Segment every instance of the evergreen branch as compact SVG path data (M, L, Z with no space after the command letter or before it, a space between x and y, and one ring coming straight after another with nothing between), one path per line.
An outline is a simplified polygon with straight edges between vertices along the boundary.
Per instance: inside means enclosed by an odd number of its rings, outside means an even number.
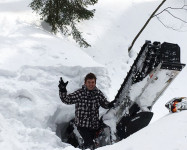
M73 37L74 40L78 43L79 43L80 47L82 47L86 48L91 46L91 45L87 43L83 37L82 38L81 32L78 31L74 23L72 22L71 26L72 28L72 33L71 33Z
M95 10L89 10L85 8L89 5L94 5L99 0L33 0L30 4L29 6L41 16L41 20L43 20L48 23L51 27L51 31L54 33L58 32L56 31L60 31L65 35L71 35L76 42L82 47L86 47L90 46L82 36L80 31L76 28L76 22L79 22L83 20L87 20L93 17L94 15Z

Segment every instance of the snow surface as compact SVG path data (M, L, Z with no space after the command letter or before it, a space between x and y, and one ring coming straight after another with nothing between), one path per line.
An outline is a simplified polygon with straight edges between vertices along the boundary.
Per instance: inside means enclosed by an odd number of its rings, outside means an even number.
M28 6L31 0L0 0L0 149L9 150L72 150L76 148L61 141L55 132L57 123L68 122L74 115L74 106L61 103L58 94L58 82L61 75L65 81L69 80L68 91L71 92L79 88L83 83L83 78L88 72L92 72L96 74L98 79L97 85L104 93L110 101L114 99L115 95L127 73L141 47L146 40L176 43L181 47L181 62L186 63L187 53L186 32L187 28L187 24L181 22L164 13L158 17L167 25L178 30L172 30L165 27L155 18L153 18L134 46L130 54L126 51L132 40L148 18L155 8L159 5L162 0L133 0L129 1L119 0L100 0L94 7L96 11L94 19L78 24L79 28L83 33L83 35L92 46L86 49L81 48L69 37L65 37L59 33L56 35L50 33L50 27L41 21L39 17ZM184 69L160 98L152 109L155 114L152 124L126 139L113 145L100 148L98 149L153 150L161 149L166 150L184 150L187 146L187 111L173 114L169 114L164 105L168 101L174 97L186 96L187 71L185 67ZM165 3L161 10L169 6L174 7L181 7L185 1L183 0L170 0ZM172 12L186 20L186 11L176 10ZM101 115L107 110L101 109Z
M180 71L172 70L160 69L161 65L158 65L150 74L141 81L136 84L132 85L131 89L130 90L130 98L132 101L136 101L136 102L140 107L141 105L141 109L145 111L149 111L148 107L153 105L154 103L160 96L171 83L172 80L177 76Z

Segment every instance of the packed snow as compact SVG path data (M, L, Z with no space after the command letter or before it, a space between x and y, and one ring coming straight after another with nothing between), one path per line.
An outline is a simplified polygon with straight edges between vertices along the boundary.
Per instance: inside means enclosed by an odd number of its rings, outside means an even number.
M154 103L158 98L172 82L177 76L180 71L172 70L161 69L161 65L160 65L154 69L151 73L140 82L139 82L136 84L132 85L131 89L130 90L130 98L131 100L136 102L140 107L141 105L141 109L145 111L149 111L148 108L148 107L153 105Z
M69 81L67 88L69 93L81 87L84 82L84 76L91 71L97 75L97 87L103 91L109 101L113 100L137 54L146 40L175 43L179 45L181 49L181 63L187 63L187 44L185 40L187 39L187 24L179 20L172 17L166 11L157 17L167 26L166 28L155 16L151 21L135 44L131 52L128 54L128 47L135 36L139 31L156 7L160 4L162 0L133 0L129 1L119 0L100 0L94 7L96 11L94 18L90 20L79 23L77 27L82 31L85 38L92 46L86 49L80 47L73 41L71 37L66 37L59 33L55 35L50 32L50 27L45 23L41 21L39 16L32 11L28 6L31 0L0 0L0 149L9 150L75 150L73 146L62 142L56 134L56 124L63 122L67 122L74 117L74 105L66 105L61 102L58 93L58 82L61 76L65 81ZM187 111L183 111L178 113L170 114L164 105L168 101L174 97L186 96L187 72L186 67L182 71L156 103L153 108L154 116L151 124L145 128L118 143L97 149L142 150L184 150L187 146ZM167 7L182 7L186 0L171 0L166 2L159 11ZM186 11L178 10L171 10L176 16L186 19ZM101 116L107 110L101 109Z

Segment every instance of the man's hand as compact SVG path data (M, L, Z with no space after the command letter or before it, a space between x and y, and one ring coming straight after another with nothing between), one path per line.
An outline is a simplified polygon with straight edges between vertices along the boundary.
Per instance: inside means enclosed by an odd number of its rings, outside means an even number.
M109 106L110 108L115 107L117 101L115 100L113 100L113 101L109 103Z
M67 92L66 85L67 87L68 81L65 83L62 78L61 76L60 78L59 85L58 86L60 91L63 92Z

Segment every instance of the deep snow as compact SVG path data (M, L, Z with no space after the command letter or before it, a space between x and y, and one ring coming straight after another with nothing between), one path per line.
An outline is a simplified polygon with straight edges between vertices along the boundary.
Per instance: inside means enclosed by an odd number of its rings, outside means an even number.
M132 51L129 56L127 50L132 40L161 0L133 0L129 1L119 0L100 0L94 7L96 11L94 19L80 23L79 27L85 37L92 46L86 49L80 48L71 38L67 38L60 34L55 35L50 33L47 24L41 22L39 18L28 6L31 0L1 0L0 3L0 148L7 150L58 150L62 149L69 150L76 148L61 142L55 133L57 123L68 121L74 116L74 106L69 106L61 103L58 94L58 82L61 75L65 81L69 80L68 91L71 92L82 86L84 76L89 72L94 72L98 77L97 85L104 93L108 97L109 101L113 100L115 95L135 58L145 40L176 43L181 47L181 62L186 64L187 52L186 53L187 45L185 41L187 39L186 28L186 24L182 23L165 13L159 16L161 20L169 26L180 30L177 31L165 28L156 18L153 18L134 46ZM100 148L101 149L152 150L164 149L177 150L184 150L187 146L186 131L187 124L186 111L168 115L168 110L164 107L165 103L174 97L186 96L186 91L185 87L187 71L185 67L184 69L160 98L153 108L155 115L152 122L149 126L126 139L114 145ZM184 0L170 0L165 3L162 9L168 6L179 7L183 4ZM174 13L186 19L186 11L174 11ZM101 115L107 110L101 109Z

